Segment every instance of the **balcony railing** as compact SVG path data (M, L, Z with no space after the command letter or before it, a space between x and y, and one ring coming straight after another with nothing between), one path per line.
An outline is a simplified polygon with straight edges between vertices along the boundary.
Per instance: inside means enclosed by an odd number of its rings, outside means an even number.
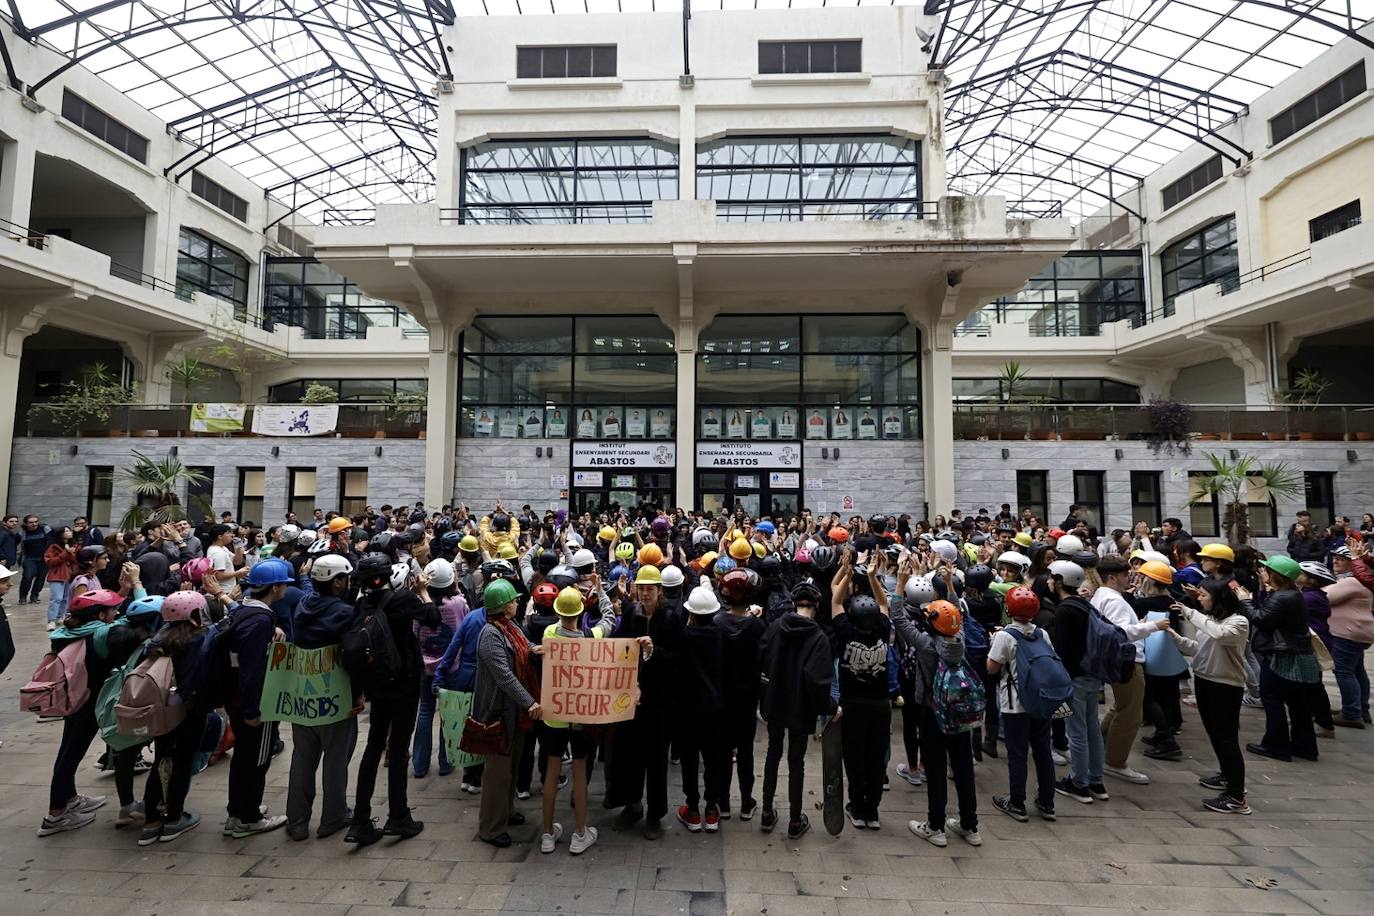
M759 200L716 200L717 222L786 222L809 221L900 221L929 219L938 217L938 202L906 199L874 199L781 201Z
M182 436L202 438L251 437L255 405L247 405L242 431L205 433L190 431L192 404L153 405L148 403L112 406L108 420L91 419L78 422L76 430L59 423L37 405L28 415L23 434L30 437L178 437ZM329 436L349 438L423 438L426 427L426 408L398 408L393 405L376 403L340 403L336 428Z
M111 276L157 291L166 292L186 301L191 301L193 292L190 288L178 285L142 272L111 260L110 271Z
M1102 335L1102 324L1122 320L1129 320L1132 327L1141 327L1147 319L1143 302L1136 301L1107 304L1082 302L1041 305L1024 305L993 303L975 313L955 327L955 337L991 337L993 325L1024 325L1028 334L1033 337L1093 337Z
M651 221L653 201L608 202L553 202L486 204L472 204L459 208L440 209L440 220L442 224L511 225L591 224L614 224L643 223Z
M20 243L42 251L46 246L47 236L30 228L4 219L0 219L0 231L8 240Z
M1311 258L1310 249L1305 249L1258 267L1232 278L1227 278L1220 282L1222 296L1230 295L1246 285L1257 282L1262 282L1276 274L1293 267L1309 263Z
M954 438L962 440L1138 440L1150 438L1152 429L1147 412L1140 404L1034 404L956 403L953 408ZM1193 440L1262 441L1374 441L1374 404L1337 404L1305 407L1252 407L1245 405L1193 405L1190 424Z

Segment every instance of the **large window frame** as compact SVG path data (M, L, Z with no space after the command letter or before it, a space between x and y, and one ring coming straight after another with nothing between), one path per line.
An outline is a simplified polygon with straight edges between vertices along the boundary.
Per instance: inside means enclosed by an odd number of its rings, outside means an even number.
M1277 506L1263 492L1263 477L1253 474L1247 477L1246 502L1248 508L1249 536L1256 538L1273 538L1278 536ZM1190 516L1188 522L1189 531L1195 537L1221 537L1222 507L1215 497L1209 495L1203 502L1189 507ZM1195 479L1211 477L1211 472L1191 469L1188 473L1190 499L1200 491L1193 483ZM1254 488L1266 498L1255 499Z
M108 528L112 526L113 490L114 466L88 466L88 480L85 516L92 527Z
M458 219L463 224L574 224L643 223L651 220L653 201L677 199L680 179L680 149L678 144L647 136L617 137L494 139L460 149L461 174L459 184ZM544 200L499 200L489 191L497 186L507 189L543 188L549 193ZM500 150L524 151L528 161L517 164L488 164L486 160L500 160ZM607 178L615 181L613 187L653 192L606 196L600 192ZM611 152L615 149L627 151L628 162Z
M616 77L618 65L618 48L615 43L537 46L516 46L516 79L607 79Z
M1336 515L1335 506L1335 472L1303 472L1305 500L1305 505L1311 516L1312 527L1318 531L1332 524Z
M185 509L188 521L194 526L199 525L207 519L206 512L201 505L213 507L215 471L214 466L194 466L190 469L199 473L204 480L200 483L188 483L187 488Z
M1128 319L1133 327L1141 327L1146 321L1144 262L1140 249L1071 252L1058 259L1028 280L1022 288L1010 296L998 298L965 320L956 333L975 336L989 321L1006 325L1014 314L1027 314L1027 332L1036 337L1098 336L1104 323ZM1109 265L1133 261L1134 273L1109 273Z
M310 518L313 514L314 509L318 507L318 469L314 467L289 467L288 472L288 510L296 514L297 518Z
M1357 197L1351 201L1309 220L1309 241L1314 243L1359 225L1362 220L1361 199Z
M1220 284L1224 293L1235 289L1239 281L1239 254L1236 216L1231 214L1189 233L1164 248L1160 255L1164 310L1166 316L1173 314L1174 301L1179 295L1214 284Z
M759 40L758 45L758 71L759 75L857 73L862 71L862 41L858 39L820 39L816 40Z
M1143 520L1152 528L1158 526L1162 520L1162 474L1158 471L1137 471L1130 471L1132 524Z
M277 404L298 404L310 384L322 384L333 388L337 394L339 403L373 404L386 402L391 397L401 395L427 395L427 380L422 378L413 379L365 378L312 378L296 379L269 386L267 402ZM367 387L378 389L379 396L369 396L350 393L349 389Z
M1015 391L1017 399L1035 398L1037 402L1072 404L1117 404L1128 405L1140 403L1139 388L1117 380L1100 377L1065 377L1056 379L1035 377L1024 379L1017 384ZM995 377L955 377L951 379L954 404L994 404L1008 401L1008 392L1005 382ZM1070 388L1095 386L1097 392L1090 398L1072 397L1066 393Z
M1269 119L1270 145L1275 145L1325 117L1362 95L1367 90L1367 80L1364 60L1360 61L1320 87Z
M311 257L272 257L267 259L264 283L263 324L268 331L277 323L303 328L310 339L365 339L369 327L401 327L405 336L416 336L426 333L422 325L404 308L388 301L371 298L356 284Z
M351 518L364 513L367 505L369 478L369 469L365 467L340 467L339 472L339 512ZM360 490L358 489L359 475L361 475Z
M1082 511L1078 515L1085 520L1091 529L1095 529L1099 534L1105 529L1107 514L1105 472L1092 470L1073 470L1073 484L1074 502Z
M1047 524L1048 507L1050 503L1049 474L1047 470L1016 470L1017 513L1030 509L1034 517Z
M191 178L191 190L194 195L230 215L241 222L247 222L248 202L198 171L193 171Z
M266 468L261 466L253 467L241 467L237 468L238 474L237 507L237 521L241 524L252 520L261 526L265 509L266 487Z
M64 119L71 122L109 146L142 164L147 164L149 140L69 89L64 89L61 113Z
M176 276L179 291L194 290L226 300L234 305L236 313L246 312L248 299L250 262L244 255L207 235L183 225L179 232Z
M696 195L698 200L715 199L717 219L724 222L835 220L874 220L919 219L927 215L923 195L923 148L919 140L888 133L850 133L846 134L732 135L697 144ZM851 184L861 189L876 181L881 187L886 170L899 193L874 195L852 192ZM818 179L829 173L830 179L818 186ZM762 183L762 191L754 191L756 180ZM893 150L900 151L886 158L881 154ZM742 180L746 194L737 193Z
M1224 166L1222 156L1217 154L1161 189L1161 200L1163 209L1167 211L1200 192L1211 185L1221 180L1224 174Z

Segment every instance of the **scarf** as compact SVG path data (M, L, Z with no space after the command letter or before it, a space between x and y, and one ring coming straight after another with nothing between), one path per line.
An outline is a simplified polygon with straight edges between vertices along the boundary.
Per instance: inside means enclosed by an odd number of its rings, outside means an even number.
M531 657L529 642L525 634L510 619L503 616L495 620L488 621L502 632L515 657L514 672L517 679L530 695L538 698L539 688ZM519 729L526 731L533 729L533 721L524 707L518 710L517 725Z

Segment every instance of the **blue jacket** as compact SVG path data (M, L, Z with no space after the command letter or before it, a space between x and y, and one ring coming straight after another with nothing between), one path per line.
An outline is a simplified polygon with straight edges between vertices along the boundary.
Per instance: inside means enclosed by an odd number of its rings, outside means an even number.
M343 634L355 619L355 608L339 597L314 594L304 599L295 611L293 643L300 648L313 649L339 644Z
M293 585L287 587L285 597L271 605L277 625L285 634L288 642L295 642L294 635L294 619L298 611L298 607L304 600L306 593L301 589Z
M21 529L12 532L0 526L0 562L3 562L7 569L15 570L18 565L20 544L22 539L21 534Z
M475 608L464 617L435 671L435 681L437 686L463 691L472 691L476 674L478 644L481 632L486 623L486 614L484 608ZM455 658L458 666L453 670Z
M232 689L244 719L257 719L261 717L260 704L267 663L267 654L274 635L275 621L270 608L251 598L231 609L230 615L243 619L236 622L231 649L237 659L237 677ZM268 613L259 613L265 609Z

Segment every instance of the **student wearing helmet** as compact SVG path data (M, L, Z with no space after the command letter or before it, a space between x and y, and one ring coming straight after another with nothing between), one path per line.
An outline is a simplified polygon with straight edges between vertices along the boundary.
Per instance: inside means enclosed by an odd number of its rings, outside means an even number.
M412 772L415 778L426 777L431 760L436 701L433 683L435 671L467 610L466 602L457 590L456 571L450 561L441 558L430 561L423 570L428 581L425 587L431 602L439 607L439 623L434 626L423 625L417 621L414 625L424 668L419 695L419 704L412 747ZM442 734L439 743L439 776L448 776L452 771Z
M721 787L719 795L719 817L727 819L731 816L730 793L733 756L739 779L741 821L752 819L758 801L753 797L754 777L754 743L757 731L759 691L759 647L766 629L760 606L755 603L761 582L759 575L751 569L736 569L721 580L720 594L725 606L714 618L724 637L723 720L721 724L724 738L721 750Z
M679 754L685 802L677 808L677 819L691 832L715 832L719 830L724 736L721 728L724 710L722 688L725 661L724 632L713 622L721 604L709 586L702 585L693 590L684 604L686 619L679 646L674 713L676 728L674 743ZM703 769L704 787L697 780ZM704 819L701 805L704 796Z
M673 564L663 568L660 575L663 600L673 606L680 604L685 581L685 577L681 569Z
M530 600L522 624L526 636L531 646L542 645L545 630L550 626L557 624L559 619L553 607L561 589L559 585L547 580L539 582L532 587ZM536 741L527 740L522 750L522 755L518 762L515 782L517 800L525 800L531 797L534 762L543 758L542 749L536 755ZM542 683L542 657L535 655L534 660L534 670L536 681ZM559 789L567 783L566 774L559 782ZM570 579L561 586L565 588L572 585L574 580Z
M1301 572L1296 582L1306 604L1311 630L1330 653L1332 648L1330 621L1332 610L1330 601L1324 587L1336 583L1336 576L1324 563L1314 560L1303 560L1299 565ZM1309 685L1309 700L1319 737L1335 738L1334 719L1321 677L1314 683Z
M1057 561L1050 567L1050 582L1055 608L1050 634L1051 640L1073 683L1073 693L1069 701L1070 715L1067 721L1067 736L1070 749L1070 773L1055 783L1054 792L1084 804L1109 800L1104 782L1104 741L1099 722L1099 696L1103 683L1084 670L1089 624L1093 608L1078 592L1085 578L1085 571L1080 565L1067 561Z
M1149 637L1167 642L1163 647L1147 646L1144 674L1143 720L1154 728L1154 734L1143 739L1148 746L1144 754L1151 759L1176 761L1183 759L1183 753L1174 736L1182 725L1182 710L1180 696L1180 674L1186 674L1186 663L1180 653L1171 651L1172 646L1163 635ZM1182 622L1173 587L1178 581L1178 572L1154 559L1141 564L1136 573L1134 594L1126 595L1138 618L1143 620L1152 613L1165 615L1171 627L1178 628ZM1155 652L1155 648L1163 648L1165 652Z
M477 666L477 651L481 633L486 623L485 614L480 612L481 604L463 616L446 650L435 668L431 690L437 693L438 689L449 689L471 693L473 689ZM479 763L464 768L460 783L460 790L470 794L479 794L481 790L484 765ZM485 598L485 586L474 593ZM556 578L560 572L555 568L550 578ZM477 569L476 573L480 582L481 571ZM568 570L568 576L573 576L572 571Z
M997 589L999 585L992 569L985 565L977 564L965 570L963 600L966 612L990 634L1001 628L1006 619ZM975 663L974 668L982 678L985 695L985 712L984 725L975 736L974 759L979 760L985 755L996 758L998 754L999 715L996 694L997 678L987 672L986 665Z
M1217 543L1202 545L1197 554L1199 564L1207 577L1221 581L1228 581L1234 579L1235 552L1229 545Z
M1247 750L1257 755L1288 762L1295 756L1315 761L1319 754L1314 727L1310 685L1321 681L1321 672L1311 646L1308 606L1296 584L1303 574L1299 562L1281 553L1262 562L1261 580L1269 593L1255 610L1251 622L1253 647L1261 662L1261 695L1266 719L1264 735L1260 742L1245 745Z

